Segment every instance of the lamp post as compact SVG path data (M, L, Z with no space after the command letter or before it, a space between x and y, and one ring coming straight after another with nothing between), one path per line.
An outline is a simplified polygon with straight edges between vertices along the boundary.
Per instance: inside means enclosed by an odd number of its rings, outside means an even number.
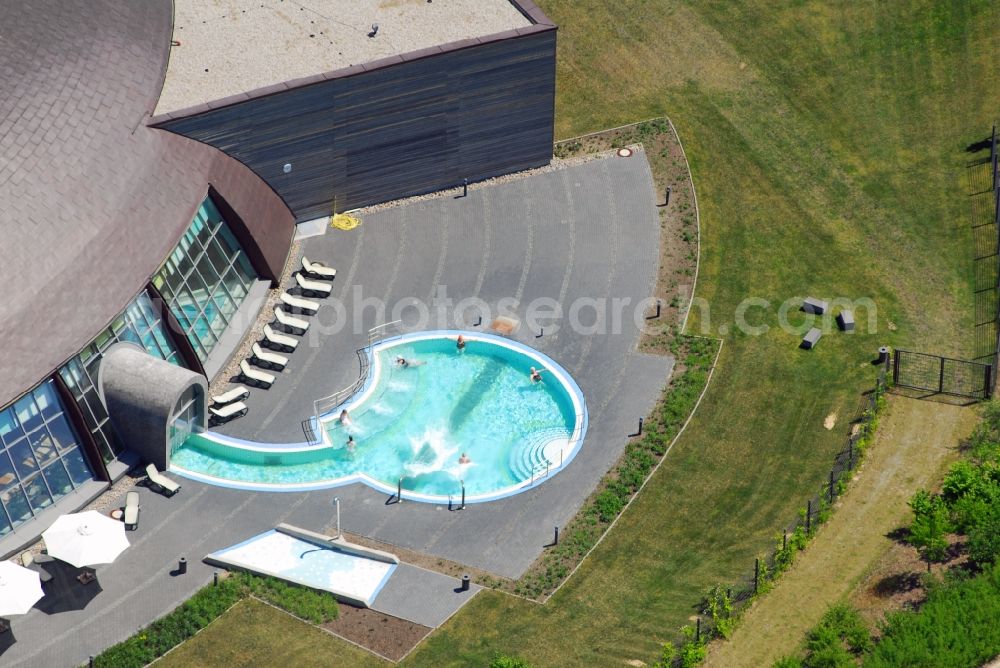
M336 537L338 540L342 538L341 528L340 513L340 504L339 497L335 497L334 502L336 509L336 531L337 529Z

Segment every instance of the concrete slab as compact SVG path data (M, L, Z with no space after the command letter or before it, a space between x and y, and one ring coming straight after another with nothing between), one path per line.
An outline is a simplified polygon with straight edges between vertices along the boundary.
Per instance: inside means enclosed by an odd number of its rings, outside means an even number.
M460 582L456 579L406 563L400 563L371 606L374 610L436 629L455 613L482 588L477 585L471 585L468 591L460 591Z

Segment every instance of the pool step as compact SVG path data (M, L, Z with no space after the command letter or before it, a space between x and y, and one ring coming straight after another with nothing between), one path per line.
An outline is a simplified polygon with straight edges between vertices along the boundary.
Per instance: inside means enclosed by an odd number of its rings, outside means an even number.
M509 467L516 480L526 481L544 474L547 468L550 470L558 465L558 461L550 461L545 455L546 446L554 440L563 439L568 439L569 435L567 430L560 428L553 428L538 432L527 440L513 447L509 459Z

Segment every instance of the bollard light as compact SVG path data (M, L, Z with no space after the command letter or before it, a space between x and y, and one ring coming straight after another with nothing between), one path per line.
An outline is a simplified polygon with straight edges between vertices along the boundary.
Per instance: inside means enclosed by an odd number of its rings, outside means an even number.
M339 497L335 497L334 502L336 509L336 528L337 532L336 537L338 539L342 538L341 528L340 513L340 504Z

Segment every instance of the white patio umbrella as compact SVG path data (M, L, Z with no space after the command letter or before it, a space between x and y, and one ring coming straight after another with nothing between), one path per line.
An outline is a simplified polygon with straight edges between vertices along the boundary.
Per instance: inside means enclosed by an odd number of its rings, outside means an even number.
M37 601L44 595L38 573L9 561L0 561L0 617L26 614Z
M123 523L105 516L94 510L60 516L42 535L49 555L77 567L111 563L129 546Z

